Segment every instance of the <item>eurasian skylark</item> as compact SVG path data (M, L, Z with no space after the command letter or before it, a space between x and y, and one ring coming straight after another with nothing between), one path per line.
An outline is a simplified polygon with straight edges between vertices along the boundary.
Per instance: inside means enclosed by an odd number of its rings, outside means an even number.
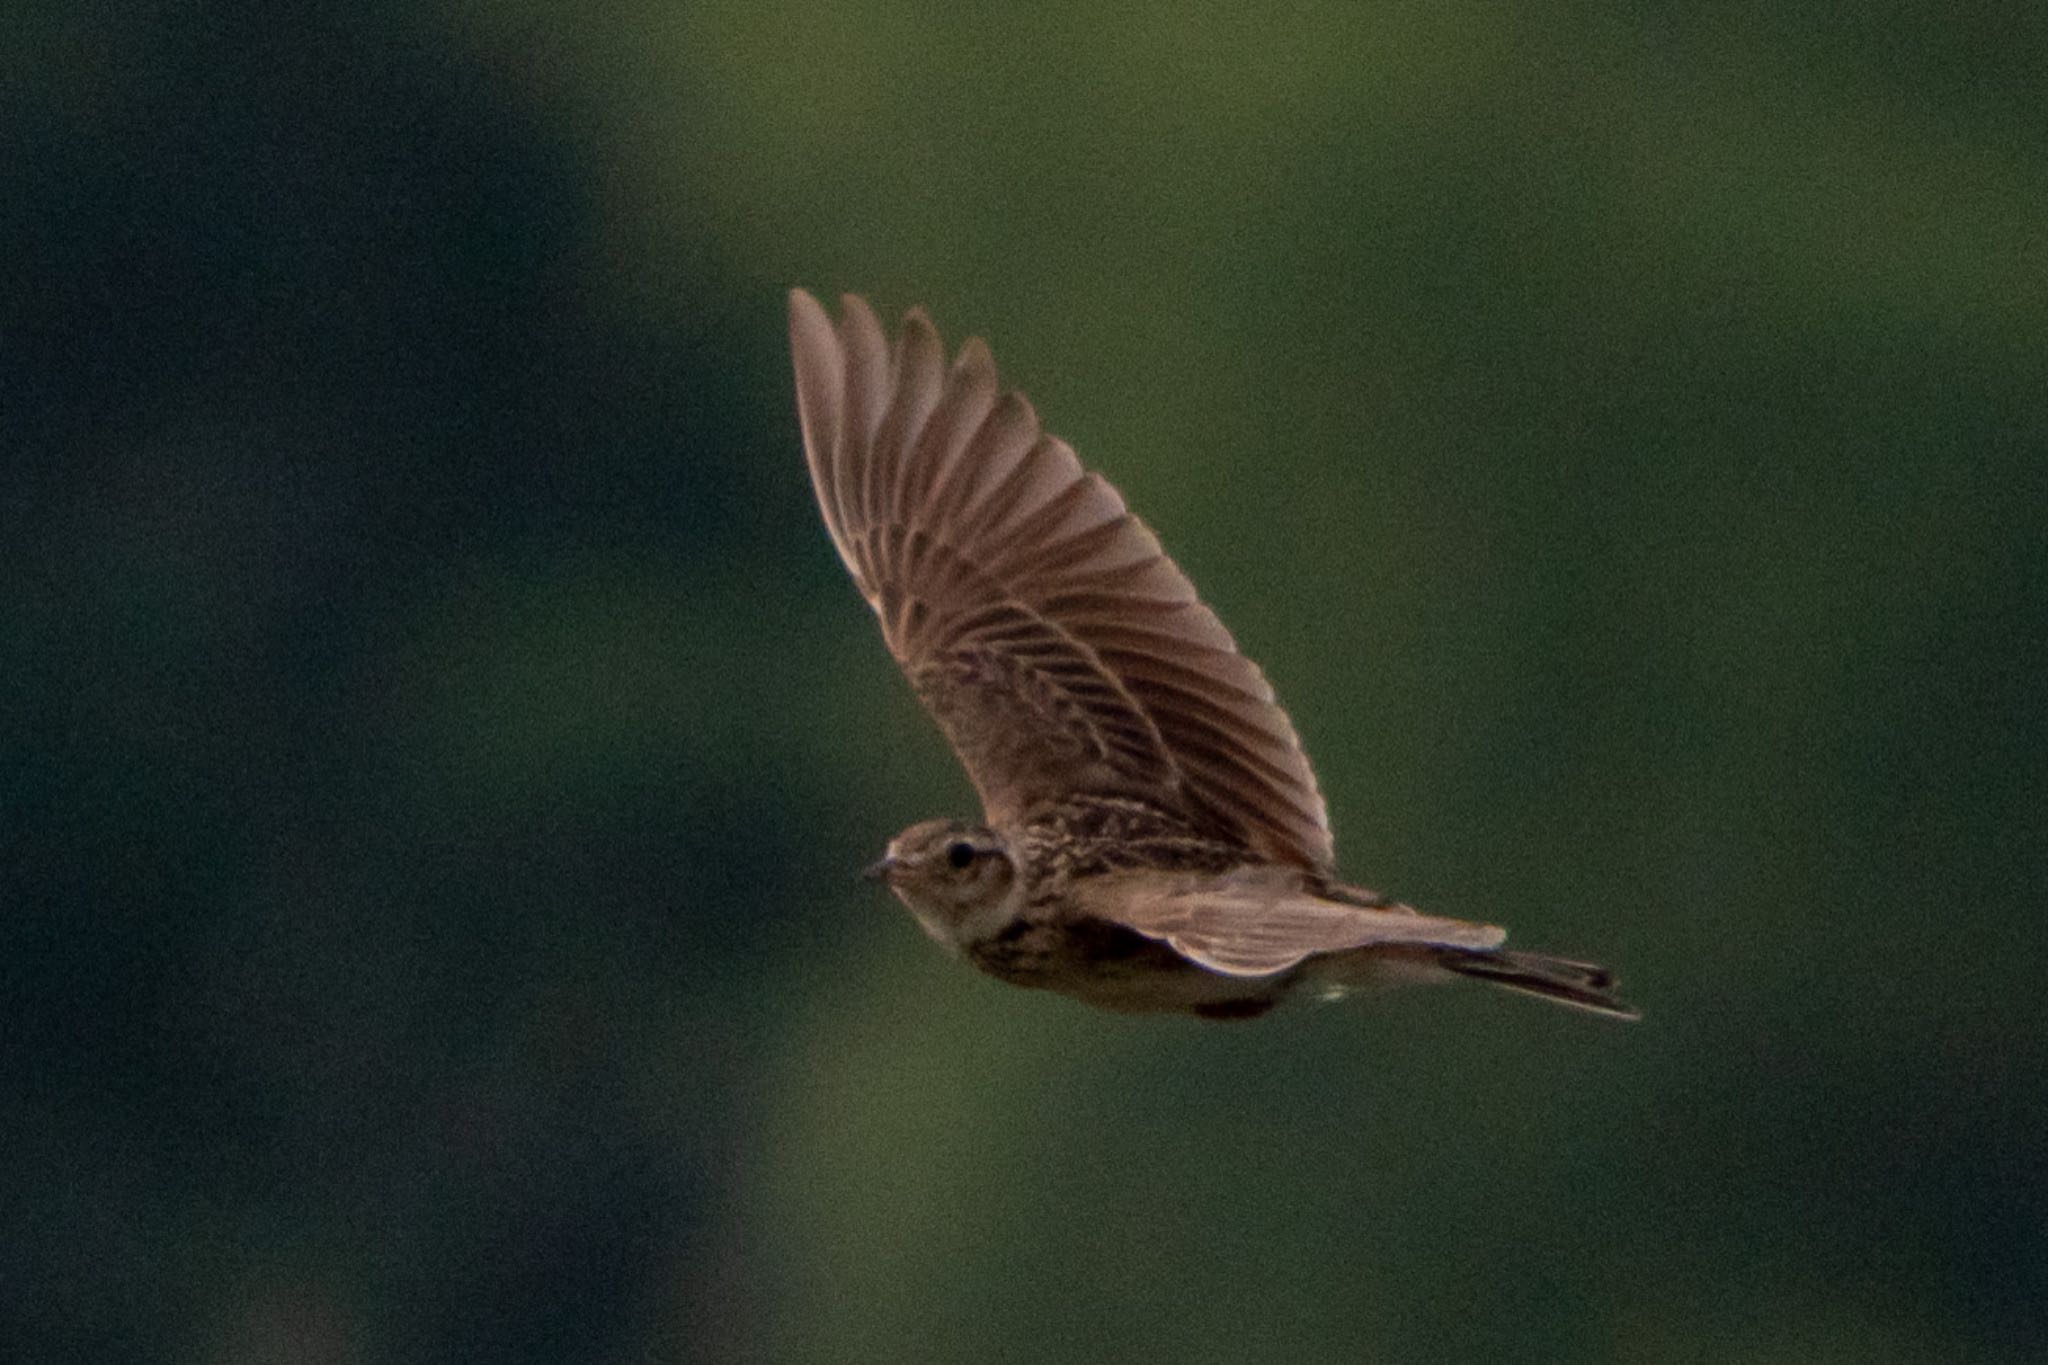
M909 680L956 750L985 806L983 821L928 820L898 834L869 873L887 882L930 936L995 977L1121 1011L1189 1011L1207 1018L1251 1018L1291 995L1327 997L1398 980L1467 976L1613 1017L1633 1018L1603 967L1504 948L1502 928L1421 914L1404 904L1337 880L1325 805L1296 733L1265 679L1114 489L1047 433L1022 395L1001 390L987 346L971 338L947 367L938 335L922 310L909 312L892 349L867 303L847 295L838 327L807 292L790 293L790 328L800 420L814 487L829 533Z

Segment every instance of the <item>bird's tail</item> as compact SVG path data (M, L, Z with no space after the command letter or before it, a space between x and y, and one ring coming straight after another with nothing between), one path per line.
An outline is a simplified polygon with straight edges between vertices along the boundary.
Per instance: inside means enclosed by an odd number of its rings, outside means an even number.
M1611 1017L1632 1020L1640 1018L1639 1011L1615 997L1613 974L1603 967L1541 954L1500 949L1483 950L1441 949L1435 956L1443 967L1460 975L1477 978L1508 989Z

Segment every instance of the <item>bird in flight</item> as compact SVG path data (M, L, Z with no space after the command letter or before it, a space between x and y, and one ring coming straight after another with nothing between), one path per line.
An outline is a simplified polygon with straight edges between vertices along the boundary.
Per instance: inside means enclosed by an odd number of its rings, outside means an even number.
M1396 981L1468 977L1612 1017L1635 1019L1602 966L1503 948L1503 929L1431 915L1337 878L1326 806L1296 732L1265 679L1117 492L1041 425L1026 398L1001 386L988 347L971 338L948 365L937 331L921 309L909 312L892 344L862 298L846 295L837 326L808 292L791 291L790 331L800 423L814 489L830 536L915 691L954 747L984 805L982 820L926 820L898 834L868 874L887 883L929 936L994 977L1124 1012L1187 1012L1210 1019L1252 1018L1291 996L1330 998Z

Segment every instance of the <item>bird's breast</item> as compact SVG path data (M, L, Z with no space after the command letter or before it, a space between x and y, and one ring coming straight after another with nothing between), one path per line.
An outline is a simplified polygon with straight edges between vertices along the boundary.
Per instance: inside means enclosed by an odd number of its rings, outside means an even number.
M1063 992L1109 1008L1139 1011L1182 1008L1220 988L1229 989L1238 984L1199 968L1164 944L1123 926L1097 918L1020 915L983 938L965 945L965 954L979 969L1011 984Z

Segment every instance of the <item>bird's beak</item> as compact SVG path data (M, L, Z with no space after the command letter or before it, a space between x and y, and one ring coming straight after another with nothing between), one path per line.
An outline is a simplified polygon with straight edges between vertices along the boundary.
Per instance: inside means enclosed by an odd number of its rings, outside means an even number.
M894 854L887 854L865 868L861 875L866 880L872 882L883 882L889 880L892 874L899 865L899 861Z

